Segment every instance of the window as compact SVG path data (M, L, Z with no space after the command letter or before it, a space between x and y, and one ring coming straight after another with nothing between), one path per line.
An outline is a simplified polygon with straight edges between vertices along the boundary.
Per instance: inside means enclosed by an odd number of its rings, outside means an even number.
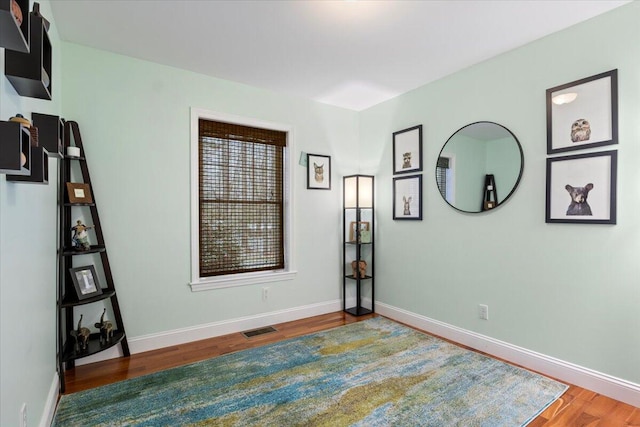
M290 216L287 210L289 195L287 157L289 131L280 127L248 120L225 120L196 111L192 116L192 134L196 133L192 138L192 187L192 210L192 249L197 255L192 254L192 289L197 290L287 279L281 273L291 273L289 244Z
M440 192L443 197L448 203L453 204L455 203L454 169L455 159L453 155L442 154L437 160L436 171L436 182Z

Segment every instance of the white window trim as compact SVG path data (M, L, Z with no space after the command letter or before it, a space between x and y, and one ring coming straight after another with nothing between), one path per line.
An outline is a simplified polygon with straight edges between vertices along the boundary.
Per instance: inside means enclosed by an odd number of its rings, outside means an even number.
M294 279L296 275L293 242L293 197L294 191L293 168L294 139L292 126L222 113L191 107L191 241L191 280L190 285L192 292L248 285L274 282ZM217 121L287 132L287 145L285 149L284 165L284 213L285 217L284 242L285 268L280 270L244 273L207 277L199 277L199 180L199 118Z

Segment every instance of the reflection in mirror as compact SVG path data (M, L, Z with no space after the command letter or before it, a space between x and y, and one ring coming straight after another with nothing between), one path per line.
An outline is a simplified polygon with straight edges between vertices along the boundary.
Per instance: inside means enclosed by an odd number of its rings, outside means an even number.
M437 160L436 171L436 181L442 197L453 207L461 211L473 213L491 209L503 204L515 190L521 178L524 164L524 159L521 146L515 135L506 128L494 122L476 122L463 127L453 134L444 145Z

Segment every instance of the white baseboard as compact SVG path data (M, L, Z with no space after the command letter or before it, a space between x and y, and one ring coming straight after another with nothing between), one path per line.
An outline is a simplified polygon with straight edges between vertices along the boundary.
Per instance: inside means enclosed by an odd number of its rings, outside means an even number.
M53 380L49 390L39 425L41 427L48 427L52 424L56 409L59 393L59 389L60 385L59 380L58 373L54 372Z
M127 338L131 354L135 354L167 347L257 328L271 325L339 311L342 309L342 300L331 301L249 316L216 322L135 337ZM76 360L76 365L78 366L119 357L123 354L120 345L110 349L85 358Z
M612 398L640 408L640 385L567 362L470 331L383 303L376 301L376 312L381 315L489 354L524 367Z

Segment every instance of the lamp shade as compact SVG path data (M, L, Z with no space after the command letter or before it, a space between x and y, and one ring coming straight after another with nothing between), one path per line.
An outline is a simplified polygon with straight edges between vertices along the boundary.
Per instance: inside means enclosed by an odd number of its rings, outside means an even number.
M363 175L344 176L344 208L373 208L373 176Z

